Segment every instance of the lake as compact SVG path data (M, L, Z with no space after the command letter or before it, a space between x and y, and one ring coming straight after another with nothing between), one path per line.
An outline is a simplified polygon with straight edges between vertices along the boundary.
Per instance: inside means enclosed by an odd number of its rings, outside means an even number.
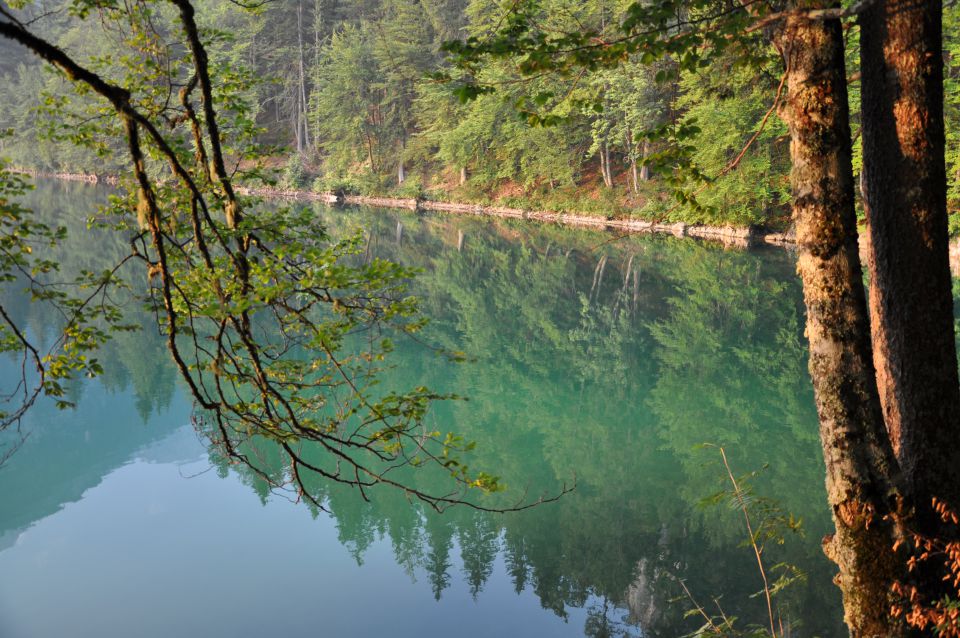
M779 249L730 250L684 238L616 235L525 222L316 205L335 233L362 226L368 238L367 253L423 269L413 286L431 323L422 337L429 345L464 351L469 360L455 364L420 342L399 342L383 382L392 388L422 385L468 398L434 405L426 420L477 442L475 465L497 473L515 494L539 495L576 481L574 492L525 512L492 514L459 507L437 515L387 489L373 490L369 504L343 485L324 488L324 511L273 493L257 477L225 462L191 424L192 404L149 317L130 307L143 331L118 335L99 355L105 375L68 386L77 408L64 412L43 401L25 416L25 444L0 469L0 635L4 638L169 636L633 636L678 636L703 624L702 617L685 617L696 601L710 614L736 615L743 624L767 622L759 574L740 512L725 499L703 503L730 486L716 446L722 444L737 476L754 472L754 517L776 510L802 519L802 532L766 546L766 564L789 563L806 574L777 597L780 616L795 636L845 636L834 571L820 550L820 538L830 530L812 389L807 375L802 300L791 251ZM92 186L44 182L26 202L71 230L59 259L65 270L103 266L124 253L123 240L84 227L107 191ZM51 331L52 319L9 292L3 300L40 338ZM11 382L18 372L16 360L4 359L3 376Z

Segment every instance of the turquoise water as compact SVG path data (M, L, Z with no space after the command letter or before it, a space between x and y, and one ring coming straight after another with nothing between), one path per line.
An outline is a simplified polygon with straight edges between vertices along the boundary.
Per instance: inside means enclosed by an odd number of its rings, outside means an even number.
M806 578L779 597L780 614L799 637L843 635L838 593L819 541L829 528L812 394L806 372L800 292L790 252L777 250L735 251L675 238L629 237L516 222L378 210L316 208L336 232L363 226L369 238L368 253L424 269L414 286L431 321L425 337L430 344L466 351L470 361L453 364L415 341L400 343L384 383L400 388L421 384L470 398L434 406L427 421L478 442L474 465L495 471L517 495L551 493L575 479L578 488L558 501L521 513L495 515L458 508L437 516L387 490L375 490L370 504L342 486L325 487L325 513L275 494L253 476L223 463L191 425L192 407L147 316L141 333L121 334L101 352L105 376L70 386L77 408L64 412L42 403L24 421L27 442L0 470L0 637L67 636L677 636L701 624L684 613L693 606L678 582L713 614L719 606L745 623L766 623L760 579L738 512L726 504L703 506L701 500L727 487L717 450L702 443L723 444L738 475L760 469L755 490L802 519L804 533L767 548L769 566L784 560L805 570ZM92 187L43 183L28 202L70 228L72 239L60 257L66 268L90 267L123 254L123 242L104 235L86 235L84 220L106 194ZM49 316L9 298L35 335L50 331ZM6 379L17 372L8 360Z

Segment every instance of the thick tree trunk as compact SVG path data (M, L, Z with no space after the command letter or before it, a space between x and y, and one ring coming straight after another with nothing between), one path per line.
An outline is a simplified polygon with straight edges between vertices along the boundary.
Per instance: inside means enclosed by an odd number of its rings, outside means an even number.
M886 424L908 487L920 507L926 506L934 496L960 511L960 393L954 335L947 219L944 150L941 3L930 0L889 0L874 3L861 18L861 44L864 196L869 232L870 305L875 365Z
M867 309L858 253L849 122L841 26L838 20L811 20L796 12L782 22L773 38L787 66L787 98L780 112L791 132L793 212L798 244L798 272L802 278L810 349L809 367L815 392L826 471L827 492L837 533L824 544L826 552L839 566L838 583L843 595L845 619L853 637L904 635L905 629L890 615L891 586L900 575L900 562L893 557L894 525L887 515L896 513L898 498L896 461L885 430L873 367Z

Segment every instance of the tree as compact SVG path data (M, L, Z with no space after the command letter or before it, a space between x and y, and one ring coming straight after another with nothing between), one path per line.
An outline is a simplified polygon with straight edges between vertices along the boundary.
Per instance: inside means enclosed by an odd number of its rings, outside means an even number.
M150 284L146 295L177 369L197 405L197 421L231 463L245 464L272 489L285 489L321 508L316 480L339 482L365 492L376 485L392 486L437 509L469 501L466 490L496 491L496 477L467 467L462 456L471 447L454 434L425 429L422 419L431 403L443 397L422 386L406 391L379 392L375 387L378 369L392 346L391 337L417 332L423 324L405 284L412 271L382 260L352 265L349 257L362 249L360 235L332 241L321 224L307 212L254 210L254 202L239 196L233 182L235 174L252 183L264 179L254 138L260 133L246 100L253 74L243 66L221 67L210 45L225 35L201 27L191 0L167 0L120 7L91 0L70 2L70 15L90 27L98 23L123 45L126 55L78 59L35 33L30 7L0 5L0 36L24 47L70 81L78 92L92 97L89 134L108 139L118 128L131 171L124 194L113 199L107 224L128 236L131 251L122 262L141 262ZM441 493L429 493L400 478L398 469L413 466L449 479ZM21 225L10 236L56 236L48 229L29 224L29 214L5 199L0 201L6 217ZM48 374L61 369L38 355L28 336L6 317L9 336ZM261 444L282 460L276 473L258 456ZM89 348L102 334L81 332L80 349ZM93 279L101 288L113 282L116 268ZM107 303L105 319L116 323L115 309ZM68 360L73 367L88 361L82 357Z
M789 151L785 127L775 116L764 118L770 107L770 96L776 93L782 62L775 53L760 69L738 67L736 56L716 62L706 69L684 73L681 82L683 92L676 102L683 112L682 120L700 129L692 156L694 163L706 173L719 175L696 196L703 209L690 217L690 221L701 221L705 223L735 223L742 226L766 225L784 213L789 201ZM744 147L744 136L747 132L757 135L755 142L739 157ZM733 161L738 161L735 169L725 170Z
M317 66L315 81L317 90L312 97L310 114L319 137L318 146L325 155L328 174L344 174L362 158L366 160L370 172L375 175L382 169L384 148L389 140L384 116L383 93L374 84L379 68L370 50L372 45L368 26L364 24L359 27L346 27L334 33Z
M886 424L907 482L921 499L937 496L954 506L960 505L960 469L950 451L960 423L960 386L953 330L953 310L948 252L941 11L937 2L890 1L874 5L863 13L861 47L865 211L870 235L868 263L871 277L870 302L875 362Z
M383 17L375 27L372 45L374 57L377 61L380 71L377 75L376 84L383 94L385 122L391 137L391 164L396 166L397 183L402 185L406 178L406 156L408 141L415 128L413 105L416 94L416 84L432 66L434 58L434 39L429 28L430 24L423 19L423 10L420 4L402 0L384 0L382 5Z
M871 277L870 304L875 366L886 427L903 476L904 486L916 510L908 526L913 534L945 544L957 538L957 528L941 514L960 508L960 472L953 446L960 424L960 383L958 379L949 262L944 117L942 10L941 4L893 0L868 7L862 17L861 49L865 211L870 234L868 263ZM909 591L922 593L920 601L910 600L911 622L921 628L944 623L948 632L958 632L957 622L943 620L943 596L956 595L956 588L944 585L944 566L927 562L913 573Z
M791 131L793 213L798 247L798 271L803 282L810 353L810 370L821 428L821 439L827 471L827 492L837 532L825 549L840 569L839 583L844 599L845 619L854 636L895 635L899 622L890 615L892 584L904 575L902 565L891 556L896 538L892 517L901 514L895 509L903 495L897 480L896 464L883 424L870 349L870 334L858 250L842 33L839 20L818 20L799 12L784 19L773 39L785 58L787 95L782 113Z

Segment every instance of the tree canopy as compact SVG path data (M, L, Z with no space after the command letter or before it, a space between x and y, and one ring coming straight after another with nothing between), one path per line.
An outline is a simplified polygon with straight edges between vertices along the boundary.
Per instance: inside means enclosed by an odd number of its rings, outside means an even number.
M199 5L201 26L218 35L207 43L221 72L244 70L246 117L257 125L256 140L267 145L273 162L285 166L283 186L418 196L694 222L781 227L789 226L788 143L785 129L772 111L782 73L777 55L761 31L749 27L773 10L755 2L756 15L708 2L660 2L645 6L597 0L573 3L551 0L517 4L483 0L334 2L321 0L266 4L245 12L225 0L208 0ZM15 131L0 147L19 166L71 172L123 173L121 157L98 157L84 125L88 114L55 101L66 90L62 78L40 72L38 61L8 43L0 71L8 89L0 98L0 127ZM49 40L80 58L96 58L114 45L113 34L51 14L33 26ZM955 140L957 85L956 29L945 30L948 152L952 209L956 207L958 153ZM456 67L457 57L472 47L494 52L542 45L545 50L572 50L562 59L532 53L523 59L496 55L465 73ZM447 78L460 87L461 96L495 87L496 92L463 104L440 80ZM854 132L858 132L856 63L849 61ZM846 38L855 56L858 26L851 21ZM949 2L944 14L948 25L957 22L960 10ZM585 75L575 64L586 59L599 68ZM65 121L71 125L57 133L50 126ZM66 142L69 135L84 142L80 147ZM528 126L529 121L551 123L551 127ZM36 143L51 136L63 143ZM513 29L498 39L497 29Z
M319 219L307 211L263 206L238 194L235 179L250 184L264 180L260 134L251 104L254 72L227 53L233 35L207 23L217 15L199 16L189 0L118 5L78 0L65 5L69 20L86 26L91 44L99 33L117 53L90 55L65 50L35 32L34 23L47 15L36 5L0 6L0 34L50 65L68 88L43 100L63 116L49 122L53 139L72 142L89 154L129 166L119 191L91 222L123 235L130 249L115 266L100 274L81 272L78 285L93 292L74 300L55 279L56 264L45 258L31 259L30 243L62 240L62 231L33 222L28 212L4 194L2 201L10 255L4 275L11 284L19 271L33 283L35 297L67 309L63 331L50 355L43 355L16 318L4 314L4 349L20 351L41 375L38 381L24 374L25 401L3 421L9 427L40 392L57 397L64 392L58 380L79 372L98 374L103 368L85 355L118 328L121 315L111 291L124 283L120 272L127 263L138 262L148 283L141 297L151 310L181 378L197 405L197 424L232 462L244 464L275 488L288 490L319 507L313 476L353 486L363 495L373 486L390 485L439 509L458 502L483 507L467 493L498 491L497 476L466 464L471 444L452 432L427 428L423 418L433 401L456 398L421 386L381 391L376 381L395 340L423 328L417 299L406 291L413 270L388 261L354 259L363 249L362 234L332 238ZM399 477L408 465L445 476L450 481L441 492L428 493ZM259 452L266 443L285 459L282 472L268 471ZM21 179L4 170L2 183L12 197L23 189ZM529 501L505 509L530 507Z

